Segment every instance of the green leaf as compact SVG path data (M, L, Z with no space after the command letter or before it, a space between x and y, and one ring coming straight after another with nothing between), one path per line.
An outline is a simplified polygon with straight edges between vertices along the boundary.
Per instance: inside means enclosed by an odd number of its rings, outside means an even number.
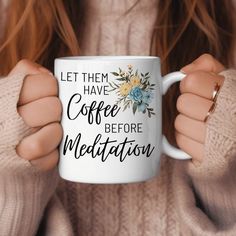
M144 77L144 74L141 73L141 76Z
M125 76L125 80L128 82L130 82L130 79L128 75L126 78Z
M111 90L108 90L108 92L111 92L116 90L116 88L112 88Z
M125 102L125 106L126 104L127 106L131 104L133 102L126 97L127 98Z
M142 90L145 90L147 87L146 83L142 88Z
M118 86L117 84L113 82L113 84L117 87L115 88L119 88L119 84Z
M123 72L122 71L120 67L119 69L119 73Z
M108 84L111 85L109 86L113 88L113 86L111 82L108 82Z
M138 70L136 70L135 75L136 77L138 74Z
M109 84L112 88L116 88L116 86L115 86L113 82L113 84L110 82L108 82Z
M126 81L126 78L118 78L115 80L122 81Z
M137 103L134 103L133 106L133 114L135 114L137 110Z
M148 72L144 74L146 75L144 76L146 76L150 73Z
M119 76L119 73L115 72L110 72L115 76Z

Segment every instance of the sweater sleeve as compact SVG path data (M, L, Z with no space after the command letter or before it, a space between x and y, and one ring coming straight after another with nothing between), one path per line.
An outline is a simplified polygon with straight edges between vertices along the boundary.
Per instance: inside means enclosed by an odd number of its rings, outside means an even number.
M50 171L44 172L31 165L29 161L25 160L18 156L15 150L16 146L22 138L30 134L31 130L24 122L17 112L17 104L20 92L24 79L24 75L20 74L0 79L0 215L1 235L4 236L27 235L28 236L35 235L45 208L55 189L58 181L58 176L56 168Z
M196 166L190 161L176 161L173 179L177 209L181 220L181 225L184 235L202 235L206 236L215 235L219 236L224 235L235 235L236 229L236 139L236 70L228 70L221 73L225 78L224 83L219 93L216 104L216 108L213 114L209 118L207 124L207 129L205 141L205 157L202 163Z

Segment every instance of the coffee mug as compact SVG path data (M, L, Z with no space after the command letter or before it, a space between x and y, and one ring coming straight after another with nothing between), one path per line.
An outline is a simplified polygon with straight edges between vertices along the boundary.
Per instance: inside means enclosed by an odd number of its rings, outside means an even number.
M55 73L59 86L59 96L62 103L63 113L61 122L64 134L60 147L59 174L64 179L77 182L106 184L111 183L127 183L144 181L156 176L159 170L161 153L177 159L190 159L189 155L169 144L166 138L162 134L162 96L172 84L181 80L185 75L180 72L174 72L162 77L160 69L160 58L150 56L79 56L58 58L55 61Z

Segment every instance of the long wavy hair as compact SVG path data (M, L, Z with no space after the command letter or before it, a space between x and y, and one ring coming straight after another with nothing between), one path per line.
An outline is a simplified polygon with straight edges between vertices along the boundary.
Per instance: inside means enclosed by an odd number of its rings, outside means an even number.
M158 2L159 13L156 20L156 26L153 32L152 43L150 54L159 56L162 60L162 71L164 74L171 71L178 70L183 66L189 63L204 53L210 53L219 60L226 66L231 66L233 62L233 44L235 32L234 19L235 12L232 0L210 0L206 1L202 0L167 0ZM20 59L26 58L36 62L52 70L54 58L61 56L80 54L79 43L83 31L82 28L83 12L87 9L81 10L80 1L76 0L10 0L6 13L6 21L5 30L0 45L0 75L7 75L10 71ZM164 99L164 110L163 114L164 126L164 131L174 144L174 137L173 133L174 127L173 122L177 112L175 106L177 98L179 94L178 85L174 85L169 91Z

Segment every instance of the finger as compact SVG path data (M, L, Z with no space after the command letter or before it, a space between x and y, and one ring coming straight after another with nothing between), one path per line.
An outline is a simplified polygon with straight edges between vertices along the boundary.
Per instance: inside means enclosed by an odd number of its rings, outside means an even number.
M51 75L47 73L39 73L41 74L33 75L28 75L24 80L20 95L20 97L18 103L20 105L26 104L28 103L44 97L55 96L57 96L58 92L58 87L56 79Z
M54 150L59 144L61 140L62 136L62 129L59 123L52 123L42 128L37 132L26 137L22 140L16 148L16 150L19 156L27 160L33 160L39 158L48 154Z
M53 150L52 152L45 156L31 161L31 164L35 166L41 170L43 171L47 171L52 169L57 165L59 158L59 154L58 149Z
M23 59L19 61L14 68L10 71L9 76L13 75L14 74L26 74L24 75L43 73L51 73L50 71L38 64L26 59Z
M215 59L212 55L208 54L203 54L190 64L182 68L181 71L187 74L196 71L202 70L208 72L219 73L225 69L223 65Z
M210 73L202 71L199 71L188 74L180 83L180 89L181 93L192 93L205 98L208 99L212 99L213 97L213 93L215 89L215 85L217 84L220 86L223 84L224 78L223 76L210 74Z
M204 120L210 108L213 103L212 101L198 96L193 94L187 93L183 93L185 94L180 95L178 99L177 100L177 110L181 113L190 118L201 121L205 121Z
M175 122L175 129L180 133L187 137L192 139L193 140L203 144L205 139L206 133L206 124L203 122L192 119L184 115L180 114L176 117Z
M46 97L35 101L22 106L18 106L18 111L20 115L23 119L26 124L31 127L45 126L47 124L60 121L61 117L62 107L60 101L57 97Z
M184 135L177 132L176 133L176 141L179 147L193 158L193 160L200 162L202 162L202 161L204 157L204 145L187 137Z

